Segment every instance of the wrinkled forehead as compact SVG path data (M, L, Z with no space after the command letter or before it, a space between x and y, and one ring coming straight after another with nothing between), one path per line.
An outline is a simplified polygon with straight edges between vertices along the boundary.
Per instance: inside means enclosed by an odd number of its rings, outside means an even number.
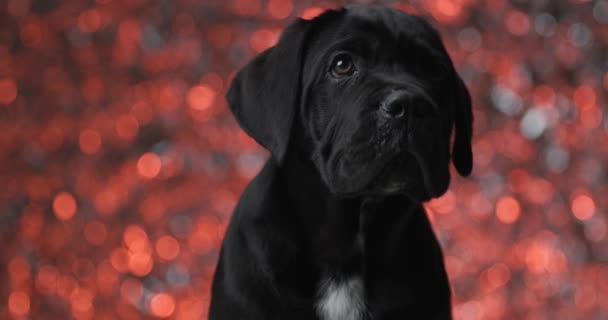
M324 58L329 53L333 51L348 51L360 54L364 56L387 56L416 51L420 51L435 55L441 55L441 44L438 33L422 18L386 8L374 8L354 6L342 11L337 15L320 23L309 44L309 57L317 61Z

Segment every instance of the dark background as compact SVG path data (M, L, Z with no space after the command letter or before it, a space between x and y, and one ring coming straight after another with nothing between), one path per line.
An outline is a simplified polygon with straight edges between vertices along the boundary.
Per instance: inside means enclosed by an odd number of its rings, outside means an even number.
M130 319L206 319L210 283L222 235L239 194L268 155L236 126L223 98L231 75L253 56L273 44L282 28L297 16L312 17L322 9L344 4L334 1L251 0L94 0L0 0L0 319ZM442 244L454 294L455 319L608 319L608 264L607 207L608 117L605 104L608 85L608 1L419 0L410 2L384 1L357 1L392 6L428 17L443 34L445 43L473 95L475 114L475 167L471 179L454 178L449 192L426 206Z

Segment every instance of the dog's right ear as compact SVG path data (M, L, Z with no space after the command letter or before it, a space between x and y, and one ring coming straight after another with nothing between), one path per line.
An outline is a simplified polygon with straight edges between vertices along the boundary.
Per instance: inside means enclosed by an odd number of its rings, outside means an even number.
M253 138L260 144L269 150L278 163L282 162L286 152L291 130L299 102L301 87L300 82L305 44L310 22L306 20L298 19L283 32L277 44L259 55L238 72L231 85L226 96L230 108L240 126Z
M463 80L456 74L456 94L453 113L454 121L454 129L455 135L452 156L452 160L457 170L461 176L470 176L473 165L472 143L473 125L473 116L471 99L470 94Z

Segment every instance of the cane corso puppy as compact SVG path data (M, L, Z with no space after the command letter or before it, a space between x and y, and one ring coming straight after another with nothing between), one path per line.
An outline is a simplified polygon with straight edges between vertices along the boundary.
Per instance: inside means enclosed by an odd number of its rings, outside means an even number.
M387 8L350 7L345 9L330 10L311 20L298 19L285 30L276 45L256 57L236 75L227 94L229 105L240 126L271 153L271 157L240 198L226 233L212 287L210 320L314 320L451 319L450 289L440 247L421 203L445 193L450 181L449 158L462 176L470 175L472 167L472 114L470 96L462 80L457 74L436 30L422 18Z

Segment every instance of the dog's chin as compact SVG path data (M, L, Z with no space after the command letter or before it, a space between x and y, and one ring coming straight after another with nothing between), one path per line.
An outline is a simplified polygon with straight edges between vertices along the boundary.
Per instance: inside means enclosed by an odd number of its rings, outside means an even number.
M413 156L403 155L399 155L394 157L383 166L376 168L369 166L365 176L353 176L347 181L342 181L339 188L335 186L331 188L334 194L345 197L354 197L358 196L369 197L383 197L395 195L404 195L416 202L423 202L429 200L432 196L433 192L425 185L422 171Z
M397 156L376 174L376 176L364 190L364 193L371 195L385 196L396 195L404 195L410 197L413 201L422 202L428 200L432 192L425 186L423 177L420 168L412 157L404 156Z

